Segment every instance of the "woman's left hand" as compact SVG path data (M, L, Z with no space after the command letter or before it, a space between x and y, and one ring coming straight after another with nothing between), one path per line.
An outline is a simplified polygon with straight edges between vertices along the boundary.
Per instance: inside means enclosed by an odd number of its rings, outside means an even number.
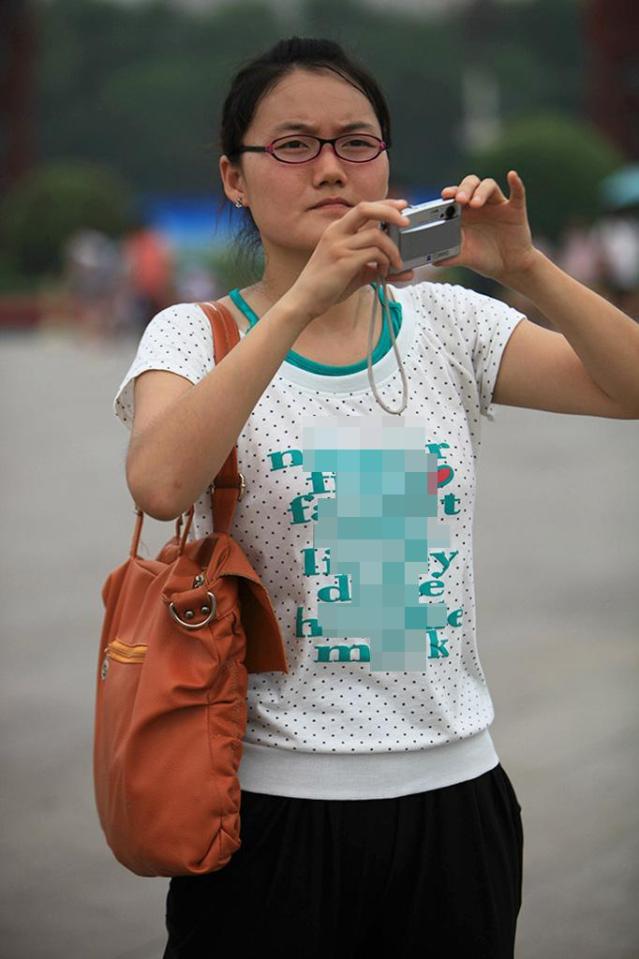
M494 179L481 180L475 175L467 175L458 186L450 186L443 189L441 194L443 199L453 199L461 205L461 249L458 256L439 261L432 266L463 266L502 283L507 282L508 278L526 271L534 260L538 252L532 243L532 238L527 216L524 184L516 172L511 170L507 176L511 191L508 200Z

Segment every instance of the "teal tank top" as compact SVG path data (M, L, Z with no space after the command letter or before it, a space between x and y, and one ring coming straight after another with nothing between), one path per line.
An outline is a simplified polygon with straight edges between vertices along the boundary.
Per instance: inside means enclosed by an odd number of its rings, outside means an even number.
M367 369L368 364L366 358L357 363L339 366L318 363L306 358L297 352L290 350L285 357L286 362L313 373L325 375L346 375ZM382 285L371 284L372 288L377 290L382 310L386 309L386 314L390 308L390 319L393 324L394 333L396 338L401 327L402 321L402 313L401 304L384 298ZM248 319L250 326L246 332L247 336L260 319L240 294L239 288L235 288L228 293L234 303ZM373 365L381 359L392 347L392 342L386 318L384 319L379 340L372 355L372 361Z

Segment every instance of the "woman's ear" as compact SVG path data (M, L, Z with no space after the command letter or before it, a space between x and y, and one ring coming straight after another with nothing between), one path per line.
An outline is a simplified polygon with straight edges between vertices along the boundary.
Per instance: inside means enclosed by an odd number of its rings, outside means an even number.
M239 194L245 195L245 186L241 170L230 161L226 155L222 155L219 160L219 170L225 194L230 201L235 202Z

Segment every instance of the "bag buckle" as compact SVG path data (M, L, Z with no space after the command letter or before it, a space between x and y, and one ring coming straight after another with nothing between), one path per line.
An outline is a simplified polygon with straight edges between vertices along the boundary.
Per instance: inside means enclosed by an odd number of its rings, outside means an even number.
M239 485L238 501L241 500L247 487L246 486L244 475L240 473L238 473L240 481L238 485L236 482L228 483L216 483L215 480L211 482L207 488L206 492L209 493L216 488L237 488Z
M175 603L171 602L168 607L171 615L176 622L185 628L192 630L200 629L208 625L215 616L216 612L216 603L215 596L209 591L207 594L210 605L203 604L200 608L200 612L208 614L205 620L197 623L190 623L181 618L176 608ZM187 609L183 615L188 619L192 619L195 615L194 609Z

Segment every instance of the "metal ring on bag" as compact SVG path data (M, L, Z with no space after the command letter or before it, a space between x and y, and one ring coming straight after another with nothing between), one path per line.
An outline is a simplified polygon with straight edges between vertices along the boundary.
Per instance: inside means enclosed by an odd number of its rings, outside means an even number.
M244 475L242 473L238 473L240 481L239 484L232 482L229 484L223 484L219 483L215 480L210 483L206 490L207 493L211 493L215 488L228 488L239 489L238 496L238 501L242 499L247 487L246 484Z
M170 613L176 622L187 629L194 630L200 629L209 624L216 614L216 601L214 596L210 591L207 593L210 603L210 612L205 620L195 624L187 622L180 618L180 617L173 602L169 603L169 609Z

